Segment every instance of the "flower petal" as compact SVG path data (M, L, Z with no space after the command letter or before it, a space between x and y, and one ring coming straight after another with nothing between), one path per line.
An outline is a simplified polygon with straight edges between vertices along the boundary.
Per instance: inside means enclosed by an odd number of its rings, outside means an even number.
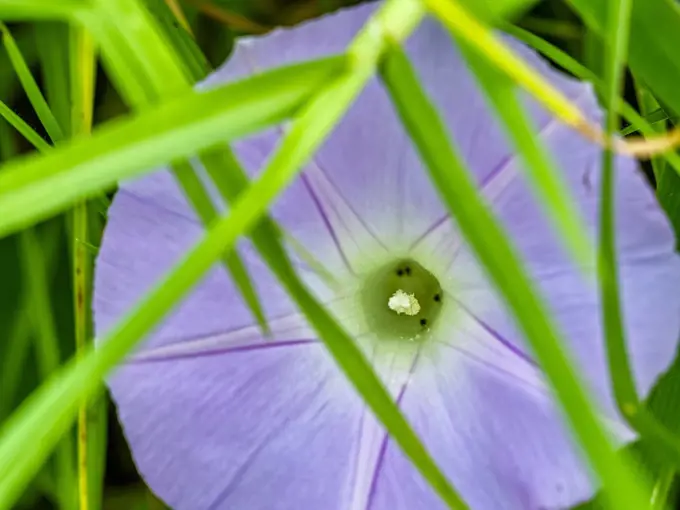
M423 360L403 399L402 407L426 446L470 507L476 510L530 510L566 508L589 497L592 489L587 473L559 413L549 400L532 391L526 391L516 379L472 357L451 349L447 349ZM414 508L445 509L444 505L392 442L387 449L383 470L377 482L374 501L371 510L409 510Z
M361 411L358 400L319 343L284 347L265 347L255 350L169 361L150 361L125 365L115 374L111 382L121 420L137 466L148 484L168 505L177 510L222 510L237 508L256 510L313 508L338 509L346 496L354 466L351 455L355 445Z

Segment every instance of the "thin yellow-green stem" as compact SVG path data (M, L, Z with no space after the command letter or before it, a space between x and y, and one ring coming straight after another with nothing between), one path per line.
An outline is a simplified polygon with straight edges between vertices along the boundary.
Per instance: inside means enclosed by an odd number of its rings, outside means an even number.
M71 118L72 136L82 136L90 133L92 124L95 71L95 53L93 40L85 30L73 25L70 32L71 100ZM73 293L73 298L75 329L76 357L82 357L88 342L89 316L90 255L87 249L88 241L88 202L80 202L75 207L72 214ZM78 490L80 510L89 510L88 449L88 402L84 400L80 405L77 422L78 452Z
M600 93L605 94L606 88L602 79L589 69L584 66L572 57L555 46L537 36L515 26L504 26L505 31L523 41L551 60L582 80L591 82ZM617 95L616 102L616 109L626 121L645 136L653 136L660 133L654 127L629 104ZM680 174L680 155L673 151L666 151L659 156L664 158L675 171Z
M524 88L540 101L552 112L565 123L577 129L582 129L589 124L585 117L577 107L565 96L498 39L491 30L474 17L456 0L423 0L429 9L458 37L464 40L477 52L496 66Z

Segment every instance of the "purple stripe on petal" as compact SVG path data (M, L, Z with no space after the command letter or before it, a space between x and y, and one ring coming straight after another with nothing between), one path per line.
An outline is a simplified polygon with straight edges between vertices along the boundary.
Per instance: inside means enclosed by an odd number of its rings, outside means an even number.
M355 274L353 269L343 248L336 231L330 220L326 211L318 196L306 175L302 173L302 181L317 209L321 218L329 233L340 255L348 270L353 274Z
M260 350L314 344L318 343L318 339L300 339L298 340L290 340L275 342L264 342L257 344L244 345L229 347L217 348L193 352L151 355L146 354L133 358L129 363L146 363L159 362L184 359L193 359L206 356L253 351Z
M387 449L389 441L389 434L385 433L376 462L376 463L370 487L365 510L370 510L372 507L377 489L377 484L380 472L383 466L386 456ZM407 376L402 385L395 401L397 406L400 407L419 360L421 353L421 349L419 348L414 357Z
M463 305L459 303L462 309L498 342L510 351L528 363L536 367L539 366L531 357L505 338L497 331L484 321L469 310Z

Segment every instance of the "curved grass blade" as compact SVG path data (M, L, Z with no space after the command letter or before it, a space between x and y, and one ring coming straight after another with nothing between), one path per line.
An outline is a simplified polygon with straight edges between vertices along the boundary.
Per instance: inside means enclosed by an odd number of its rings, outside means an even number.
M439 116L421 88L404 54L396 47L385 62L382 75L399 113L451 213L457 220L460 228L515 317L546 374L585 453L602 482L613 508L646 508L645 491L628 468L616 454L597 418L592 405L564 349L557 329L533 285L511 243L479 195L475 185L449 141Z

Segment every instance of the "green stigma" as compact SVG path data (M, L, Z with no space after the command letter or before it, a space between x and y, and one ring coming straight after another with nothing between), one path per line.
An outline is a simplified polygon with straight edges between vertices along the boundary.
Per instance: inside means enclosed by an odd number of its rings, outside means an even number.
M432 328L440 313L443 300L443 292L438 280L430 272L417 262L411 259L402 259L383 266L368 276L361 290L362 303L366 320L372 332L380 339L402 339L415 340Z

